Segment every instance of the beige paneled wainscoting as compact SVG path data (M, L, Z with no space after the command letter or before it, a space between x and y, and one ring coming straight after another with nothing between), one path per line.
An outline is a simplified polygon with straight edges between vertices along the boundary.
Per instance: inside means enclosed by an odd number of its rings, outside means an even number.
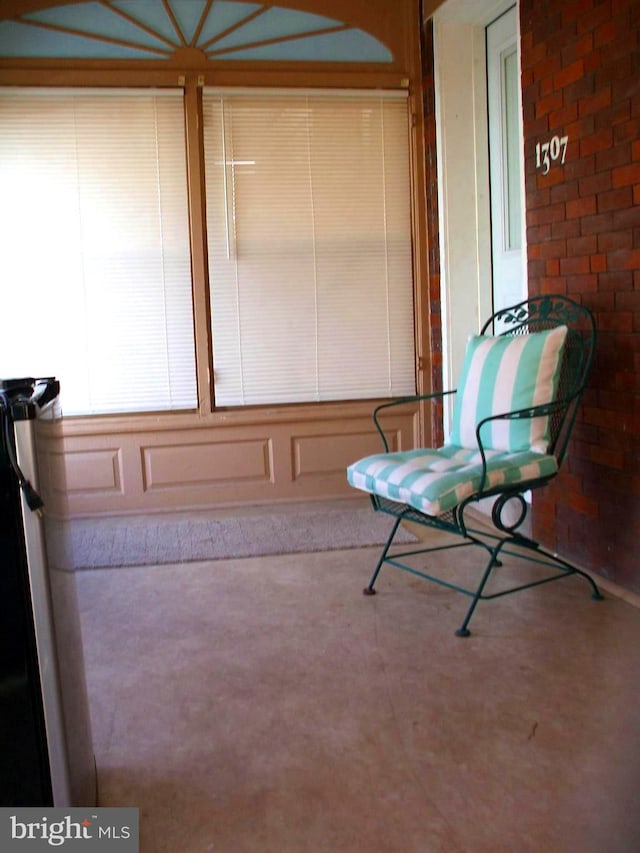
M345 467L356 458L383 449L371 418L372 402L227 411L204 415L198 413L129 417L63 418L38 423L38 448L41 490L48 511L62 517L74 517L220 507L345 497L352 493L346 482ZM407 405L385 419L395 448L408 448L419 440L418 408Z

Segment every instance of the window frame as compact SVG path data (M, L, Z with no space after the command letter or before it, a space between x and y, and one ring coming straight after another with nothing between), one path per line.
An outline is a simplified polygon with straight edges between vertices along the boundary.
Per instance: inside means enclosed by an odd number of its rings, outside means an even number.
M219 424L230 428L248 424L313 421L320 408L328 415L333 410L344 414L345 419L371 410L371 400L262 405L229 409L215 406L213 386L213 356L210 337L209 287L205 221L204 156L200 130L202 123L202 91L204 86L297 88L301 87L350 88L395 88L408 90L410 117L410 151L412 234L414 266L414 328L417 392L423 395L431 390L431 356L429 350L430 307L426 213L423 188L425 175L423 130L424 122L421 90L411 82L419 79L419 55L410 57L410 78L404 68L329 68L315 64L281 66L274 63L222 64L214 70L148 62L134 67L131 63L115 62L110 63L43 61L29 63L29 67L14 63L0 64L0 85L84 88L92 86L127 87L183 87L184 97L189 215L198 408L192 412L140 413L121 415L76 416L65 419L64 433L71 436L97 434L113 431L136 432L150 427L167 430ZM428 419L421 412L419 432L423 435Z

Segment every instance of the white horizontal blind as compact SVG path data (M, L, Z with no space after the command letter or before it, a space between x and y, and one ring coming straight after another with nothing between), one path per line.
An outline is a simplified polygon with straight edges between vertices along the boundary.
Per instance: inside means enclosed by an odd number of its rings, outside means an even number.
M353 399L407 394L415 390L408 124L406 99L375 93L298 94L277 92L235 94L205 91L204 112L208 239L216 405L231 405Z
M0 339L0 376L55 375L61 380L61 402L64 414L127 412L193 408L197 405L186 174L184 118L181 92L39 91L0 90L0 275L4 321Z

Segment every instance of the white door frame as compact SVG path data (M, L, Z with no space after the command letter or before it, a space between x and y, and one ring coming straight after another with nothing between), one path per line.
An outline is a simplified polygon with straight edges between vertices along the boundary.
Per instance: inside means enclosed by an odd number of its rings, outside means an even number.
M434 64L437 143L439 229L440 239L443 366L443 388L455 388L468 335L475 332L492 312L491 223L489 173L485 27L514 4L514 0L447 0L434 14ZM449 434L450 411L445 410L444 433ZM527 258L524 232L522 239L523 258ZM520 50L518 32L518 58Z

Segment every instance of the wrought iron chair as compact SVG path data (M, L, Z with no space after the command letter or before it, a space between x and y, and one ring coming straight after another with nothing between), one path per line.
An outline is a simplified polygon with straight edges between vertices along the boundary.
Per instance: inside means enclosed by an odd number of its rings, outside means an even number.
M456 636L469 636L468 625L479 601L492 599L575 574L581 575L590 584L593 600L603 598L593 579L573 564L550 552L520 530L527 515L527 493L548 484L558 473L566 455L570 435L592 363L596 336L593 316L587 308L562 295L546 295L530 299L492 315L478 334L469 339L457 390L403 398L377 406L372 417L383 442L385 452L359 460L347 468L348 483L369 494L375 510L394 516L395 522L364 594L372 595L381 568L385 563L469 596L472 601ZM451 433L444 447L392 452L380 418L386 410L412 402L440 399L455 394ZM463 586L446 577L432 575L422 567L422 555L471 545L478 546L489 555L476 585ZM413 548L398 553L390 551L400 524L405 520L461 537L452 544ZM491 591L488 583L494 569L502 565L499 557L506 554L546 566L543 577ZM467 524L465 510L488 498L493 500L491 515L494 527Z

